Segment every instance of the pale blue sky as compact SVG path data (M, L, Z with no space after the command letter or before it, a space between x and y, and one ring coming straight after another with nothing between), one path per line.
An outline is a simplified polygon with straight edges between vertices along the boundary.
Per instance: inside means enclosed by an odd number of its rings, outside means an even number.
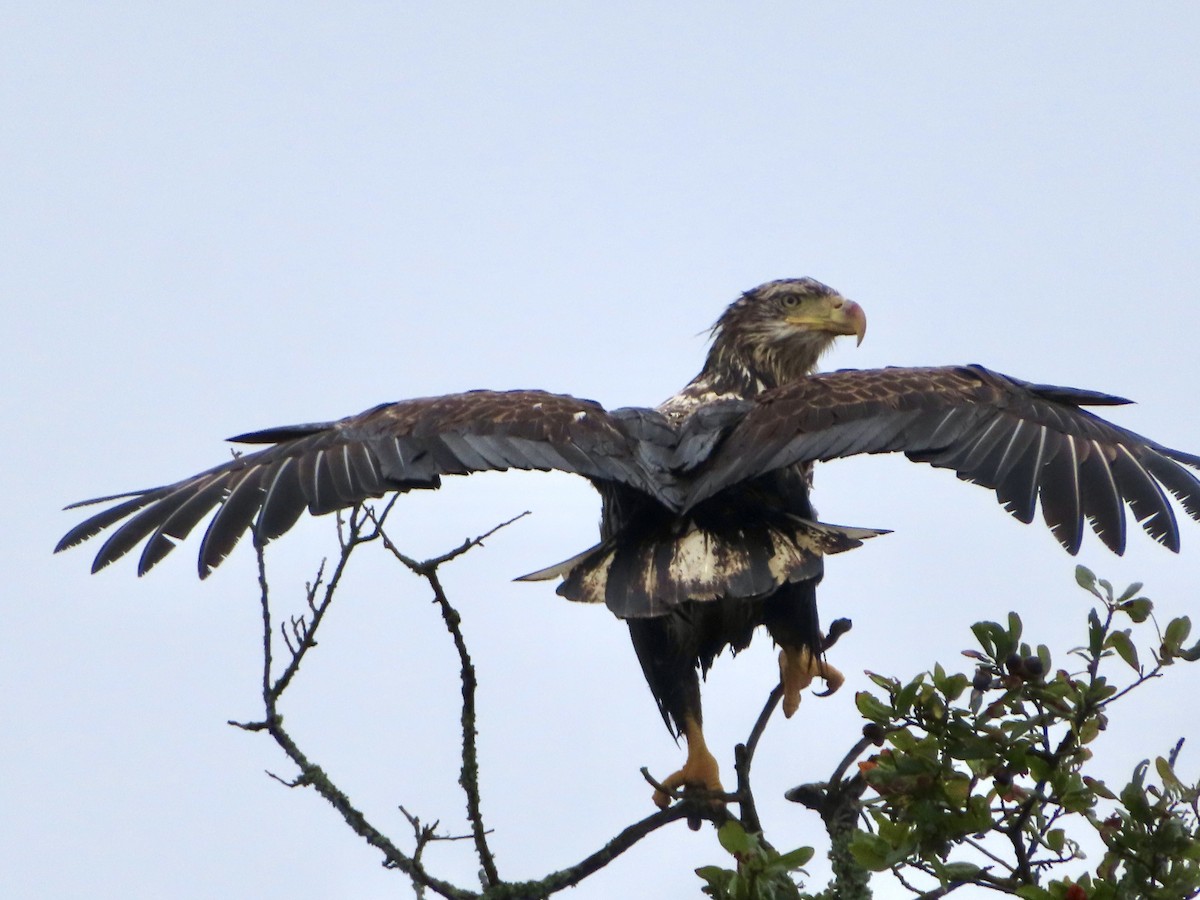
M1196 301L1200 282L1200 13L1193 5L761 4L340 5L7 4L0 13L0 287L9 337L0 375L7 442L5 556L0 874L6 897L403 897L407 889L316 795L285 790L262 771L290 772L273 743L223 724L255 715L259 642L252 554L243 547L203 586L194 579L194 542L140 582L127 564L90 578L85 550L52 559L48 550L77 517L57 509L78 498L170 481L223 459L222 437L262 426L337 417L388 400L481 387L546 387L618 405L658 403L699 368L707 325L738 292L773 277L812 274L862 303L871 323L865 344L840 346L828 367L978 362L1023 378L1106 390L1142 401L1112 417L1169 445L1200 451ZM395 534L414 555L441 550L528 507L534 514L446 573L479 668L484 805L504 874L531 878L577 861L651 808L638 766L666 774L681 760L644 686L623 627L603 610L570 606L546 586L508 581L592 544L599 507L587 485L562 475L479 476L399 504ZM851 677L842 694L805 701L796 719L771 723L756 770L766 822L778 844L823 843L816 818L773 798L792 784L825 776L859 731L852 700L866 669L908 675L969 645L969 623L1019 609L1031 634L1063 648L1087 611L1067 557L1044 528L1016 525L984 491L898 459L860 459L821 468L814 500L826 520L897 531L828 565L823 615L855 618L833 661ZM283 709L314 757L401 843L408 833L397 804L458 830L456 664L422 585L379 561L362 567ZM573 899L697 895L694 867L721 858L711 832L661 832L572 894ZM1118 777L1195 725L1200 673L1179 672L1149 689L1100 742ZM1079 559L1115 581L1143 580L1166 616L1195 610L1200 528L1188 522L1180 558L1135 535L1123 561L1089 538ZM776 676L766 640L718 664L704 692L711 744L727 762ZM333 536L326 518L271 546L278 588L298 590ZM468 885L474 869L466 846L431 849L431 870Z

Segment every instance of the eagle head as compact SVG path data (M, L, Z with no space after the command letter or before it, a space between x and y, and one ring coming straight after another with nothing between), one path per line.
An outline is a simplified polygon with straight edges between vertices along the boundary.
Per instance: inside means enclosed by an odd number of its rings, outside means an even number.
M770 281L747 291L726 309L713 328L713 343L706 368L713 366L718 370L740 369L767 389L809 374L815 369L818 360L839 335L855 335L859 344L865 335L866 318L860 306L819 281L805 277Z

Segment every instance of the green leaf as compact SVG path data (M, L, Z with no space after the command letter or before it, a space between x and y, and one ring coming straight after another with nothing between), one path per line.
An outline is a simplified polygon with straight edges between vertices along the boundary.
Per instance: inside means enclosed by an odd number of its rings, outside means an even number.
M906 685L897 692L893 701L895 713L898 715L903 716L908 714L923 682L924 675L921 675Z
M1088 776L1083 776L1083 781L1087 786L1091 790L1098 796L1110 800L1116 800L1116 795L1106 785L1102 780L1095 779Z
M964 824L967 829L980 833L986 832L991 828L993 823L990 805L986 796L976 794L969 799L967 806L967 813Z
M1041 662L1045 673L1052 673L1052 657L1049 648L1043 644L1038 644L1036 656Z
M1065 792L1060 796L1059 801L1063 809L1069 812L1083 812L1095 805L1095 799L1092 792L1082 789L1073 789Z
M1018 613L1010 611L1008 615L1008 632L1010 639L1015 646L1018 643L1023 632L1023 625Z
M858 864L871 871L884 871L890 867L891 847L882 839L875 835L860 831L854 834L849 848L853 857Z
M1113 631L1106 640L1106 645L1115 650L1122 660L1126 662L1134 671L1140 673L1141 669L1137 650L1132 641L1128 630Z
M739 822L735 820L729 820L718 831L718 838L722 847L731 854L745 854L755 849L756 842L752 836L748 834Z
M978 865L967 862L951 862L941 867L941 873L948 882L970 882L980 874L981 870Z
M865 673L871 681L884 690L890 693L894 692L898 687L899 683L897 679L872 672L868 670Z
M1174 619L1168 624L1164 634L1164 643L1173 650L1178 649L1190 634L1191 628L1190 618L1186 616L1182 616Z
M1081 746L1089 743L1097 737L1100 731L1100 722L1097 717L1092 716L1084 720L1077 728L1077 738Z
M1089 611L1088 619L1089 633L1089 651L1093 657L1099 656L1103 648L1104 632L1104 627L1096 610L1094 609Z
M1047 832L1045 836L1045 843L1053 852L1061 854L1065 846L1065 831L1058 827Z
M916 738L908 728L902 728L888 733L888 740L892 745L896 749L903 752L911 752L916 749L918 742Z
M1082 565L1077 565L1075 571L1075 577L1079 586L1093 594L1099 599L1101 596L1096 587L1096 577L1091 570Z
M808 847L801 847L781 855L774 863L789 871L798 869L806 864L814 856L814 848Z
M965 777L955 773L946 777L942 782L943 791L946 798L960 808L964 808L970 795L970 781Z
M1164 786L1175 791L1182 791L1184 787L1172 769L1169 762L1162 757L1156 757L1155 762L1156 770Z
M1143 584L1140 582L1136 582L1129 585L1116 600L1117 604L1122 604L1134 597L1142 588Z
M986 621L976 623L971 626L972 631L980 645L989 658L998 662L1003 662L1003 656L1007 655L1007 650L1003 650L1002 645L1005 641L1005 632L997 623Z
M893 713L891 708L885 705L872 695L864 691L859 691L855 697L855 703L860 713L869 720L882 724L890 722Z
M1134 623L1141 623L1146 621L1149 617L1153 608L1152 601L1144 597L1140 597L1135 599L1129 600L1121 604L1120 610L1128 615Z
M694 871L698 876L707 882L710 887L723 890L727 885L731 877L735 874L733 871L724 869L714 865L699 867Z
M951 703L955 702L969 685L970 681L967 676L961 673L956 673L945 678L940 689L947 701Z
M1019 887L1016 891L1016 895L1024 900L1054 900L1054 895L1045 889L1035 885L1026 885Z
M1200 660L1200 640L1191 647L1186 649L1182 648L1178 649L1178 656L1189 662L1195 662Z

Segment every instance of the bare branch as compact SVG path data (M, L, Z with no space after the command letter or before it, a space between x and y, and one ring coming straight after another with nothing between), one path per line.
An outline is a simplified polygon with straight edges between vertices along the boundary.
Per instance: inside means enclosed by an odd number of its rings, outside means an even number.
M376 536L362 537L360 520L352 514L350 528L351 539L344 540L339 564L314 615L314 622L308 629L299 653L294 656L284 674L272 686L271 677L271 639L273 628L263 546L256 547L263 623L263 645L264 663L262 684L263 698L266 715L263 722L250 724L230 723L247 730L266 730L300 770L300 774L292 782L268 772L271 777L290 787L311 786L335 808L354 832L385 854L385 864L405 872L416 882L448 900L472 900L480 896L429 875L419 861L405 854L363 816L318 766L311 763L284 728L277 712L277 701L297 669L304 652L313 645L312 635L320 618L328 608L337 584L354 547Z
M342 791L333 784L321 768L311 763L282 726L277 718L269 729L272 737L299 768L301 773L297 781L311 786L337 810L353 831L384 854L386 864L400 870L435 893L449 900L472 900L480 895L459 888L429 874L420 863L400 850L381 832L371 824Z
M291 781L268 771L267 775L289 787L312 787L339 812L353 831L384 854L384 866L404 872L411 878L418 898L431 892L448 900L473 900L492 895L533 900L573 886L605 866L654 831L682 818L698 824L703 819L719 824L729 818L723 807L712 801L754 803L749 793L748 770L767 719L778 703L781 689L773 690L745 745L739 747L745 789L733 794L706 796L691 791L680 797L683 801L625 828L599 850L574 865L558 871L537 882L507 883L500 881L481 812L475 722L476 674L461 630L461 616L451 604L437 574L438 567L477 546L501 528L525 516L525 512L438 557L418 562L401 553L382 530L390 502L381 516L369 508L355 508L346 522L339 521L340 556L326 583L324 562L305 592L310 614L279 624L283 639L292 654L285 669L272 681L272 637L274 629L262 546L257 548L263 628L263 663L262 688L265 716L261 722L228 722L246 731L267 731L300 771ZM414 832L414 853L406 854L366 819L318 765L311 762L284 728L276 707L308 651L316 645L315 633L328 610L355 547L377 539L410 570L429 581L444 622L459 655L462 690L462 767L459 781L466 795L470 835L437 835L437 822L427 825L401 807ZM484 894L463 889L428 874L421 859L425 847L434 840L473 840L483 869Z
M835 769L829 780L832 785L841 781L849 767L871 746L876 743L874 739L864 736L850 749Z
M308 651L316 645L316 633L332 601L354 550L361 544L372 542L380 537L382 525L394 502L394 497L386 506L383 513L377 515L371 507L355 506L352 510L348 522L344 524L339 513L338 528L340 551L337 563L329 580L320 591L325 569L325 560L320 565L315 579L306 589L306 601L311 611L311 618L308 622L292 620L296 646L291 655L291 659L270 690L276 700L285 692ZM260 549L260 583L265 593L261 548ZM368 521L375 526L369 533L363 530ZM317 593L321 594L321 599L316 601Z
M432 588L446 628L452 639L459 658L462 703L461 714L462 747L459 783L466 797L467 812L477 853L482 869L485 888L498 884L500 880L494 857L486 838L490 832L483 821L479 783L475 700L477 677L461 628L461 617L446 595L437 573L440 566L481 545L487 538L530 513L525 511L473 538L467 539L458 548L424 561L418 561L402 553L384 532L382 516L376 523L376 533L382 540L385 548L411 571L425 578Z
M750 782L750 772L756 750L770 718L777 707L783 695L783 684L777 684L771 691L744 744L735 745L735 772L737 780L736 792L740 808L740 819L744 828L749 832L761 834L762 828Z
M724 821L727 817L722 809L700 799L685 798L684 802L675 804L625 828L602 848L573 866L553 873L540 881L506 884L503 896L514 899L541 900L550 894L576 885L589 876L610 863L650 834L670 823L693 816L715 822Z
M473 538L468 538L459 546L438 556L423 561L419 561L401 552L382 531L383 520L381 516L376 531L382 538L385 546L399 561L416 574L424 577L445 563L449 562L477 547L482 545L484 541L502 529L529 515L529 511L525 511Z
M424 575L433 589L446 627L451 636L460 660L460 671L462 706L461 713L462 747L459 783L466 795L467 811L475 842L476 851L483 869L486 886L496 885L500 880L493 855L487 841L488 831L484 825L481 808L476 737L475 693L477 688L476 674L461 631L461 616L448 600L437 574L436 566Z

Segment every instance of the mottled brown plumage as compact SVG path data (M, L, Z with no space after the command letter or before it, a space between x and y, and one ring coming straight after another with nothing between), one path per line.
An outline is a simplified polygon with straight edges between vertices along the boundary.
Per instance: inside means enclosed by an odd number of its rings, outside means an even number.
M666 723L688 739L689 762L665 784L717 786L716 765L703 742L697 669L706 671L723 648L743 649L761 624L781 647L786 712L794 710L800 688L815 675L836 677L822 662L815 594L826 554L852 549L879 531L818 524L808 499L814 462L864 453L904 452L910 459L952 469L962 478L993 489L1005 510L1027 523L1039 500L1049 529L1070 553L1078 551L1086 521L1115 553L1125 549L1127 504L1150 537L1178 551L1179 532L1168 493L1200 520L1200 482L1186 467L1200 468L1200 458L1165 447L1105 421L1081 408L1127 402L1104 394L1023 382L976 366L811 373L837 335L864 335L862 309L813 279L784 279L748 291L728 308L714 327L712 348L698 377L658 407L607 411L594 402L540 391L480 391L387 404L335 422L270 429L234 438L241 443L272 444L174 484L90 502L120 501L67 532L56 551L114 529L95 557L94 572L143 544L139 575L159 562L215 509L199 549L201 578L224 559L247 530L259 546L286 532L305 511L320 515L396 491L438 488L441 476L510 468L566 471L587 477L603 497L600 544L526 579L562 578L559 592L573 600L604 603L629 625L640 662Z

